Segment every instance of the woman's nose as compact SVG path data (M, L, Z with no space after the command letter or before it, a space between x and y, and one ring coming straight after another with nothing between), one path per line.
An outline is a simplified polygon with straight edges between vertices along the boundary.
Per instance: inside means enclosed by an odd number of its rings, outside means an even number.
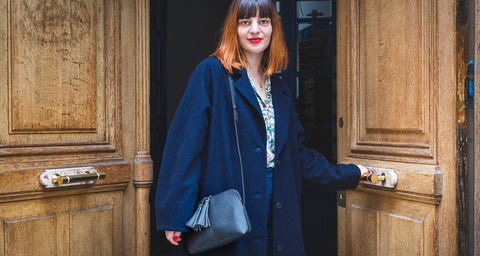
M255 34L260 32L258 23L257 21L253 21L250 27L250 33Z

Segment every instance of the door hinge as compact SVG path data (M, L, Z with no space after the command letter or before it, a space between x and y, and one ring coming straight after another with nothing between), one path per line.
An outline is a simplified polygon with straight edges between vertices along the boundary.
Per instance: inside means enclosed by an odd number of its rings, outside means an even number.
M337 205L344 208L346 207L346 191L337 191Z
M468 62L467 73L465 80L465 105L468 105L470 99L474 100L474 61L472 60Z

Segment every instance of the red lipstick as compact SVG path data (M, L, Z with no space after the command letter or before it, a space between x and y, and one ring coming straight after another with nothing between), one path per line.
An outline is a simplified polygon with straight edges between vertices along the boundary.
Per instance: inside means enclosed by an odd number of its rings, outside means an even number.
M259 43L264 39L257 37L248 39L250 42L255 44Z

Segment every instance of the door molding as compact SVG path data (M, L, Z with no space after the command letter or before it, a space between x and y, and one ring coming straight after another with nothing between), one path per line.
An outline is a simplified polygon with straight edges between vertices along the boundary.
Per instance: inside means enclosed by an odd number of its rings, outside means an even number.
M347 191L345 208L338 207L338 255L370 254L375 255L457 255L456 197L457 187L456 151L457 103L457 84L456 0L435 1L429 0L338 0L337 45L337 80L338 160L342 163L352 163L396 170L398 177L397 187L391 190L361 185L354 191Z
M150 106L149 102L150 96L150 38L149 34L150 10L149 0L136 0L136 36L135 47L136 51L135 64L136 76L135 81L136 109L135 114L136 126L135 130L136 134L136 151L134 161L134 171L133 182L136 192L136 255L142 255L146 256L150 255L150 212L149 197L151 185L153 184L153 164L150 152Z
M475 67L474 90L474 94L477 95L477 99L475 102L474 110L478 113L474 113L474 170L475 173L474 178L474 203L473 207L474 211L474 223L473 227L474 231L474 243L473 241L474 249L474 255L480 255L480 208L479 210L480 202L480 172L478 168L480 165L480 155L477 153L480 152L480 129L477 128L480 127L480 115L478 112L480 109L480 100L478 99L478 95L480 95L480 60L479 56L480 52L480 29L480 0L475 0L475 39L474 46L475 52L474 54L475 58L474 62Z

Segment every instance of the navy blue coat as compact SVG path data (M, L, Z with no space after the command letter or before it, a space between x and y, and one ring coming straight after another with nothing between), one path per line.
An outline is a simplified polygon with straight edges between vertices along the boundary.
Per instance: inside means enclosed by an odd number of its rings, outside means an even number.
M163 156L156 193L155 205L157 229L187 232L185 224L194 213L196 202L206 196L216 194L233 187L241 192L241 179L234 130L232 108L227 72L216 58L210 57L200 63L194 71L170 128ZM276 127L275 134L276 164L273 181L273 245L275 253L281 252L282 255L299 256L305 255L301 226L301 203L302 181L317 183L320 190L342 190L355 188L359 184L360 170L354 165L331 165L321 153L302 146L304 135L303 129L298 120L287 86L277 75L271 77ZM250 236L234 243L200 255L257 256L266 255L267 247L267 206L266 193L267 189L266 144L266 130L260 107L245 70L235 70L234 75L237 103L239 110L239 138L245 173L246 207L254 231ZM175 255L188 255L186 248L186 235L176 251Z

